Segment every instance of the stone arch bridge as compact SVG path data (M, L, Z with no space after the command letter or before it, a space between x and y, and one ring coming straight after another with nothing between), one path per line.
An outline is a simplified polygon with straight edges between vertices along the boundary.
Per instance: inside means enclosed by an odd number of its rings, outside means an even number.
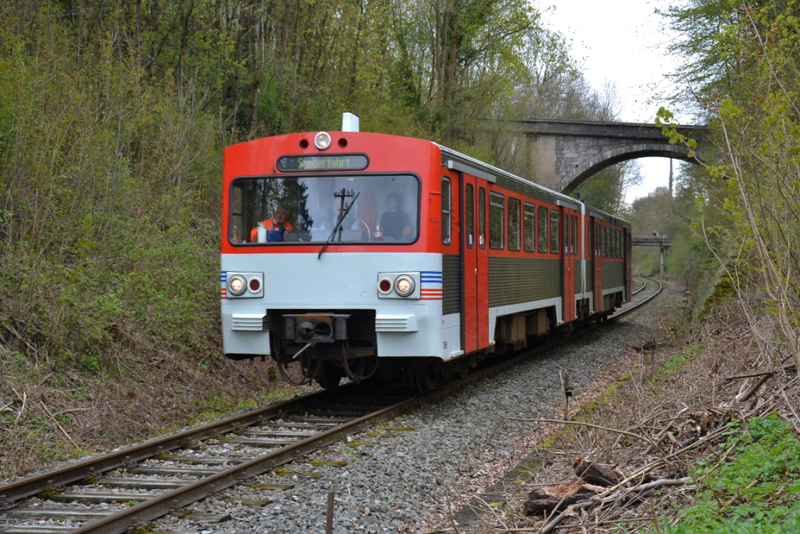
M534 161L538 183L569 193L589 177L599 171L616 163L632 159L653 156L671 158L697 163L697 159L689 156L689 149L681 144L669 144L669 138L663 134L661 127L654 124L560 120L521 119L514 122L511 130L524 135L532 146L529 152ZM677 129L683 134L698 141L698 154L702 154L703 146L711 131L707 126L687 126Z

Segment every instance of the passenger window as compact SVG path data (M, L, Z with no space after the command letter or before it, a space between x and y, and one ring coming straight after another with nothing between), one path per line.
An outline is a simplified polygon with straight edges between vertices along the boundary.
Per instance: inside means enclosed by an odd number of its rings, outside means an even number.
M551 218L550 223L551 236L550 237L550 252L554 254L559 254L559 235L560 213L555 210L551 210L550 217Z
M542 206L538 206L538 251L541 253L546 253L548 246L548 238L547 225L548 209Z
M525 252L535 252L535 226L536 222L535 213L535 206L525 201L524 206L523 228L524 248Z
M490 192L490 223L489 234L490 248L495 249L504 249L504 237L503 233L504 227L504 199L503 195L494 192Z
M468 248L473 248L474 242L474 189L472 184L467 184L465 194L465 205L466 219L465 223L466 227L466 235L465 233L466 243Z
M508 246L509 250L520 251L520 200L515 198L509 197L508 202Z
M451 208L451 183L449 179L445 177L442 181L442 238L443 244L448 245L451 243L451 225L452 221Z

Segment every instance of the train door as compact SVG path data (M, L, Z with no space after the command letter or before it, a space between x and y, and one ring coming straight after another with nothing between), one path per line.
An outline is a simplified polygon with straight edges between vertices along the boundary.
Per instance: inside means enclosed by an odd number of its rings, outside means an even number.
M572 215L565 207L562 211L562 233L561 240L562 244L563 272L563 321L570 322L575 320L575 275L574 248L572 227L573 225Z
M461 205L463 285L462 312L462 320L464 336L463 350L468 353L488 346L488 332L489 328L488 307L488 254L486 234L486 218L487 188L486 182L468 174L462 174L462 184Z
M594 224L593 240L594 260L594 279L593 283L594 291L594 312L601 312L603 308L602 289L602 263L604 251L602 246L603 240L603 228L595 219L592 224Z

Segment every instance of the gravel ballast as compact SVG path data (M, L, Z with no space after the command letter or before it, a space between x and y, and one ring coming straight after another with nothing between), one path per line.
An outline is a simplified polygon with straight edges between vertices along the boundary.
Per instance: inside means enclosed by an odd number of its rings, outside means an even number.
M328 492L335 491L333 533L428 532L434 524L443 524L468 500L504 476L505 472L534 451L536 423L511 418L561 418L562 394L558 371L566 372L575 391L575 406L588 401L622 374L636 347L663 335L663 321L673 316L680 306L681 294L666 289L661 296L638 312L514 368L464 388L418 410L319 451L299 462L293 463L193 504L190 508L154 522L155 529L208 534L251 533L324 533ZM268 484L291 485L290 489L274 488Z

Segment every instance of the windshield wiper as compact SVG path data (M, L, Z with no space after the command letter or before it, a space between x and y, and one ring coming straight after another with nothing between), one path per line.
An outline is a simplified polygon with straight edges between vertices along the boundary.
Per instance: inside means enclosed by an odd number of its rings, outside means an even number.
M355 204L356 200L360 194L360 192L355 194L354 198L348 206L344 208L339 217L336 224L333 229L329 237L325 243L322 247L318 255L318 260L319 260L327 247L332 240L344 221L353 205Z

